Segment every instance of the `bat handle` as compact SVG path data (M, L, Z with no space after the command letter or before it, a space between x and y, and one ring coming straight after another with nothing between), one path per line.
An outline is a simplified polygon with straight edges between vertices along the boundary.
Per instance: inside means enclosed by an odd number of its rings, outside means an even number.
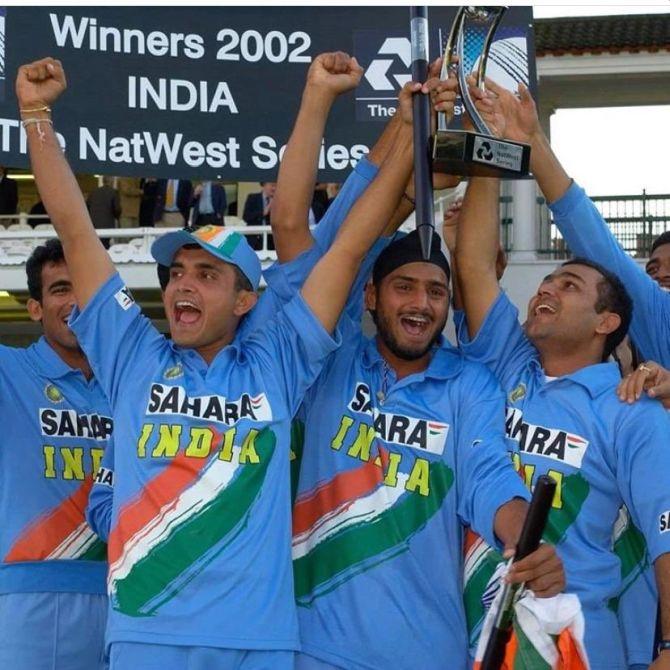
M538 548L545 528L556 488L556 482L546 475L541 475L537 480L526 518L517 545L514 561L520 560L532 553Z
M519 561L536 550L540 543L551 507L556 487L556 481L545 475L541 475L537 480L526 518L524 522L514 557L513 562ZM506 583L501 599L501 609L497 614L496 620L488 641L480 670L500 670L504 661L507 643L511 639L514 595L513 587Z

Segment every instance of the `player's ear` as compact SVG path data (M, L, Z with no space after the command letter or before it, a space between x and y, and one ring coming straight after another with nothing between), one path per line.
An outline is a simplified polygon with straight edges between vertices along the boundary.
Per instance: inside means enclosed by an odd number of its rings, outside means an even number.
M233 309L233 313L240 318L249 312L256 304L258 300L258 295L256 292L243 289L237 292L235 304Z
M27 302L26 307L31 320L37 322L41 321L42 319L43 312L41 303L37 300L31 297Z
M618 329L621 324L621 317L615 313L606 311L599 314L599 318L595 333L607 336Z

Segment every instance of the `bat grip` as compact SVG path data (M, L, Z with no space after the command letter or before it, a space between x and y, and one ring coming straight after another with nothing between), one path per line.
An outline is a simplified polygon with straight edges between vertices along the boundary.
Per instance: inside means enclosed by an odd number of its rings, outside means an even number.
M514 561L521 560L536 550L539 546L551 507L556 487L556 482L546 475L542 475L537 480L529 508L517 545Z

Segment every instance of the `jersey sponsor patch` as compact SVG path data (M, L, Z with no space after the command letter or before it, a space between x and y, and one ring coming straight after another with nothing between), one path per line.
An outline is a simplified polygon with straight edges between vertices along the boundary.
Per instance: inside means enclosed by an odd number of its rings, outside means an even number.
M125 286L117 292L114 296L117 302L121 307L124 311L129 309L135 302L135 301L129 289Z
M518 442L520 451L529 454L534 454L555 460L580 469L589 444L588 440L578 435L559 429L535 425L524 421L522 411L516 408L508 407L506 411L506 433L509 438Z
M101 466L96 474L95 479L96 484L108 486L113 488L114 480L114 471L108 468Z
M670 510L669 510L662 513L659 517L659 532L664 533L670 531Z
M348 405L348 409L353 412L365 414L373 417L373 427L375 432L384 442L398 444L439 455L443 454L450 425L438 421L390 413L380 412L378 408L372 406L370 399L370 388L360 381L356 386L353 396Z
M100 441L106 440L111 436L113 427L113 420L109 417L93 414L79 414L73 409L40 408L39 415L41 432L43 436L52 437L69 437L90 438Z
M241 395L239 399L231 400L219 395L210 395L189 397L183 387L154 383L151 387L149 401L146 412L150 415L178 415L220 423L227 425L231 425L242 419L247 419L259 422L272 422L272 413L269 401L264 393L253 396L246 393Z

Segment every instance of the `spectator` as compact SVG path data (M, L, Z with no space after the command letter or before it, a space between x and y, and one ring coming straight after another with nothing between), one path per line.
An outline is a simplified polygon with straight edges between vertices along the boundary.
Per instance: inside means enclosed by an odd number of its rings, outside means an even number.
M17 182L7 176L7 168L0 165L0 215L4 216L16 214L18 202L18 195ZM5 220L4 223L12 223L12 221Z
M206 225L216 225L220 226L224 224L224 215L227 205L227 200L224 187L219 182L205 181L195 187L194 194L194 201L193 214L192 218L194 227L200 227Z
M189 180L169 179L158 179L157 184L157 194L153 217L154 225L161 227L182 227L187 225L193 194L192 184Z
M139 225L142 227L154 227L154 213L156 209L158 183L155 178L144 178L140 180L141 196L139 210Z
M138 184L137 178L127 177L118 179L118 188L120 197L121 213L119 223L121 228L137 227L138 223L142 192L141 188Z
M262 188L261 192L249 194L246 200L242 217L246 224L252 226L271 225L271 208L276 186L276 182L260 182ZM262 234L248 235L247 239L252 248L256 250L262 249ZM274 245L271 234L268 237L268 248L274 249Z
M87 200L87 204L93 224L96 229L109 229L118 227L118 218L121 212L119 193L114 186L114 178L107 176L103 178L103 184L94 189L89 195ZM102 238L103 245L109 249L109 238Z
M33 228L38 225L43 224L51 224L51 221L41 200L38 200L31 208L29 212L30 216L34 216L37 218L31 218L27 221ZM45 216L38 216L43 215Z

